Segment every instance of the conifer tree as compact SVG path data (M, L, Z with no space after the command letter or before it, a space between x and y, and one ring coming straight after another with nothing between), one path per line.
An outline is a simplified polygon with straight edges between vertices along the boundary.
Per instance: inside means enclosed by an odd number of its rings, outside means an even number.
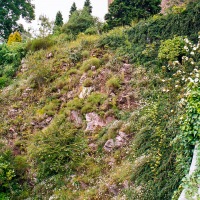
M69 18L77 9L75 2L74 2L71 7L70 12Z
M86 0L84 4L84 8L87 8L89 13L91 14L92 12L92 8L90 0Z
M59 10L56 15L55 23L54 24L59 27L61 27L63 24L63 17L61 12Z

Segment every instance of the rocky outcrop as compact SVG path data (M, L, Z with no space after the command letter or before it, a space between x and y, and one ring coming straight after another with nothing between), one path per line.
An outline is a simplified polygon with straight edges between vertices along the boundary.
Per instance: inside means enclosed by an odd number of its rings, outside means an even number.
M70 116L70 120L74 122L77 127L80 127L82 124L82 120L80 116L79 117L79 112L77 111L73 111L75 110L71 111Z
M91 113L87 113L86 116L87 126L85 131L95 131L99 126L99 128L102 127L106 126L106 124L103 120L103 119L100 118L99 115L93 112Z
M90 96L90 93L95 89L92 87L83 87L81 93L79 94L79 98L83 99L84 98L88 96L89 94Z

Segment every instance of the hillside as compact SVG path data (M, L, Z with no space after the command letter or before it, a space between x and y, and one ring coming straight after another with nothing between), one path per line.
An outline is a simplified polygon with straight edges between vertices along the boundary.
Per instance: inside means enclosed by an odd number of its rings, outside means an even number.
M188 199L194 199L199 185L199 178L200 162L192 177L185 178L188 173L192 158L194 146L199 142L200 118L200 91L199 82L200 44L198 32L200 31L200 5L198 1L179 8L167 15L156 15L146 20L142 20L131 27L116 28L106 33L90 35L81 32L76 39L69 39L65 33L31 41L26 46L27 51L26 56L20 52L19 59L21 63L14 78L6 88L2 78L0 82L1 89L0 95L0 199L5 200L39 199L100 200L115 199L126 200L178 200L183 188L187 188L186 193Z

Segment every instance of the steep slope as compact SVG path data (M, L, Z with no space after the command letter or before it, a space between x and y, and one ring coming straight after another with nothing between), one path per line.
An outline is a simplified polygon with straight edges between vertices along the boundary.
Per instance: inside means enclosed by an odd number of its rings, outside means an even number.
M1 199L103 199L135 199L142 200L165 199L178 198L181 189L174 196L174 191L178 189L182 179L188 171L192 155L192 149L200 136L194 132L199 130L199 111L198 107L199 97L199 52L198 31L200 27L198 20L200 7L199 2L188 6L186 10L166 16L156 16L146 21L142 21L130 28L118 28L102 35L89 35L80 34L76 40L69 42L64 34L55 36L56 44L44 50L39 50L29 53L25 59L14 83L0 92L0 129L1 141L0 150L1 156L0 173L0 195ZM186 119L191 113L190 105L194 105L192 111L195 116L194 120L188 123ZM192 128L187 132L182 130L184 126ZM184 24L190 26L190 30L180 25ZM191 38L191 42L187 37Z

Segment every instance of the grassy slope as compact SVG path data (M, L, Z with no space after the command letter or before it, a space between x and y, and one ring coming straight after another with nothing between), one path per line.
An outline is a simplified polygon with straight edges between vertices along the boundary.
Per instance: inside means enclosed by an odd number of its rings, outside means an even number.
M179 132L179 118L185 110L180 110L177 104L184 92L183 87L175 88L176 79L172 77L170 72L162 68L163 62L156 57L160 42L151 47L148 54L142 53L145 48L141 41L137 41L137 28L128 30L124 29L116 29L104 36L88 36L80 35L76 41L69 42L63 41L62 35L57 38L57 44L46 50L40 50L27 56L27 71L19 72L16 82L1 92L0 117L0 134L2 139L11 150L15 158L14 162L24 166L16 172L17 176L11 180L10 184L15 181L23 185L22 191L10 193L12 199L24 199L31 196L35 199L47 199L53 195L59 199L167 199L171 199L173 193L178 187L191 158L185 158L185 168L178 167L176 148L170 143ZM108 116L114 117L114 122L93 132L85 132L86 124L85 114L89 112L97 112L105 121ZM125 132L128 140L125 146L113 149L109 154L102 149L107 139L115 139L119 131ZM83 86L92 85L95 89L90 95L83 99L78 98ZM71 110L77 110L83 121L82 126L77 126L70 118ZM132 61L131 72L123 71L124 63L129 63L128 59ZM46 54L53 52L53 58L47 59ZM84 73L86 80L81 83L79 82ZM163 88L169 88L170 92L163 92ZM89 70L92 65L96 66L95 70ZM171 81L163 82L164 78ZM130 98L130 103L124 96ZM192 34L198 33L191 30ZM140 22L138 28L142 27Z

